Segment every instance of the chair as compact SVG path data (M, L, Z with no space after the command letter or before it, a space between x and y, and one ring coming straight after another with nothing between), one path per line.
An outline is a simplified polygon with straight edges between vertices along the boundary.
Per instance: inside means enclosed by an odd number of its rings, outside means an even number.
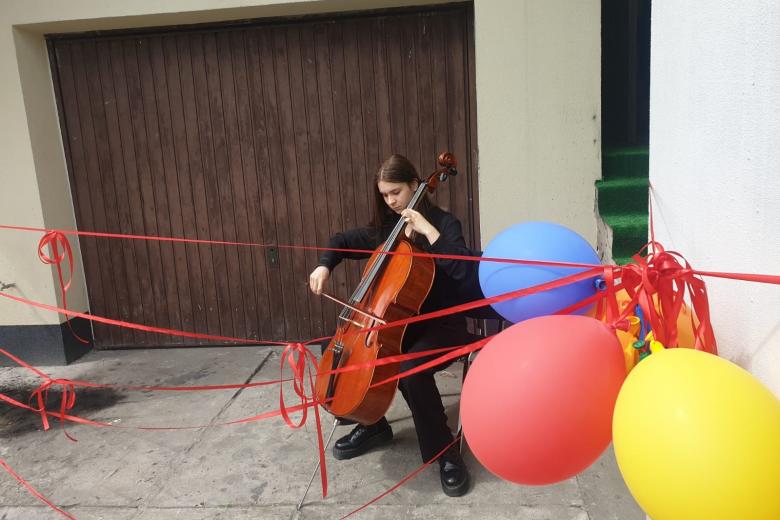
M464 313L470 322L469 326L472 331L473 342L485 338L502 331L506 328L508 322L490 306L487 306L470 310ZM471 364L479 351L474 351L458 359L463 362L462 377L462 384L464 383ZM464 439L462 435L462 424L460 415L459 413L457 436L460 436L459 447L460 452L463 452Z

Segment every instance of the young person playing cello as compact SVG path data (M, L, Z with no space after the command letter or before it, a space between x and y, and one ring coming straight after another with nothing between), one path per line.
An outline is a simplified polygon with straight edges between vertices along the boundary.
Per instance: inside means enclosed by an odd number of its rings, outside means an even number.
M450 213L436 206L425 196L414 210L407 207L421 180L412 162L398 154L389 157L376 173L374 185L374 217L368 226L339 233L330 239L328 248L373 250L382 244L401 217L406 223L404 233L419 249L432 254L471 255L463 237L461 223ZM430 460L454 440L433 374L445 367L440 365L400 379L399 387L411 411L423 461ZM476 262L436 259L434 282L420 310L421 314L449 307L465 301L478 285ZM464 315L451 315L408 325L402 343L403 353L414 353L443 347L462 345L471 341ZM349 459L361 455L371 448L391 442L393 435L390 423L384 418L369 426L359 424L348 434L335 442L333 452L336 459ZM450 496L460 496L468 492L469 474L456 445L439 458L441 483L444 493ZM320 258L318 267L310 274L309 283L311 291L318 295L322 293L331 272L344 258L353 259L368 258L368 254L327 251ZM432 358L419 358L401 363L401 373L427 362Z

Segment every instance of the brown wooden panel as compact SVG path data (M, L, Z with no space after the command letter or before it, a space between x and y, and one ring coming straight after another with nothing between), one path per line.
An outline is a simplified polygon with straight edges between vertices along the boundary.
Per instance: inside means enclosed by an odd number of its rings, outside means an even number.
M220 181L215 156L215 150L219 145L212 132L212 121L211 106L209 102L208 68L206 62L205 41L209 35L193 34L190 40L195 99L203 167L203 192L205 196L205 207L208 218L208 229L206 239L213 240L224 240L223 222L220 200ZM234 324L229 283L230 275L234 272L229 270L226 247L215 246L210 248L212 252L213 267L216 290L216 305L213 311L219 314L219 330L222 335L232 335L234 331ZM212 76L216 73L211 67Z
M92 214L92 204L88 174L85 157L80 119L81 117L78 101L78 93L74 76L77 67L72 56L73 45L63 45L56 49L56 58L61 67L57 74L59 90L61 94L59 104L64 147L71 180L71 189L77 221L86 229L95 229L96 227ZM98 252L93 239L81 236L79 243L81 247L87 285L90 289L90 304L93 309L106 309L108 305L106 301ZM109 337L111 333L108 327L95 323L93 330L95 336Z
M305 202L311 209L310 213L314 219L315 225L310 228L306 226L310 231L306 238L307 243L320 244L327 244L330 216L327 195L327 173L323 168L325 157L322 122L320 111L319 85L317 80L316 51L314 43L314 31L299 30L301 60L301 80L305 104L308 156L303 158L308 167L308 182L311 198ZM326 314L332 314L333 307L318 298L308 298L312 306L312 330L324 330L324 322L333 320ZM309 265L316 265L319 253L313 250L309 255Z
M158 235L158 202L155 198L156 187L159 182L152 170L157 167L151 150L158 144L154 132L149 133L150 119L156 115L148 112L151 108L145 100L144 90L148 91L151 85L143 86L144 78L141 71L144 62L145 40L133 38L122 42L122 56L128 93L129 117L134 139L137 170L137 182L140 193L140 206L135 207L142 217L142 233L148 235ZM149 258L148 271L138 274L142 277L147 277L150 281L154 313L152 317L155 325L162 327L171 327L167 298L166 279L164 269L171 269L163 263L163 249L160 242L146 242ZM164 341L169 344L178 344L178 339L168 338ZM97 346L102 344L96 339Z
M291 124L286 128L293 133L290 140L295 147L287 150L287 159L296 166L285 171L296 174L295 184L291 184L292 193L288 196L292 200L298 200L298 211L295 216L300 218L300 240L308 244L317 244L317 225L314 201L320 197L311 166L311 138L316 137L316 133L312 134L308 125L307 108L308 99L305 92L302 56L301 31L299 26L287 26L283 32L287 61L288 87L279 89L289 93L290 110L288 114ZM298 327L303 330L316 330L322 328L321 302L317 299L308 297L305 276L298 276L300 267L304 272L317 262L317 255L310 251L297 253L294 266L296 295L304 306L304 316Z
M249 243L248 218L241 149L240 132L238 124L238 109L236 99L233 60L230 36L229 32L216 33L217 58L219 65L219 91L221 95L225 141L224 150L226 154L227 168L223 170L225 186L231 188L224 193L223 208L227 218L222 223L225 231L225 222L231 223L229 240ZM236 326L235 335L241 337L257 337L256 327L252 325L255 320L256 306L254 295L255 282L252 267L251 251L246 248L233 248L228 249L234 254L233 259L235 271L231 271L237 290L235 294L231 293L231 301L241 301L240 305L234 305L234 319Z
M198 230L195 206L193 205L192 172L190 166L184 103L184 88L179 74L180 66L175 37L167 36L154 41L153 61L155 74L159 79L156 83L158 102L161 108L160 117L166 131L162 140L166 162L166 183L174 203L171 208L171 226L173 236L196 236ZM182 314L182 327L186 330L203 333L208 331L200 253L197 246L192 244L173 244L176 261L177 282Z
M138 210L142 203L138 172L138 158L131 118L131 113L134 109L130 102L127 79L125 69L123 43L119 41L106 42L110 72L110 81L108 77L104 83L113 85L114 102L116 113L116 122L108 130L109 140L118 144L122 152L121 163L115 166L115 177L117 181L117 190L121 195L119 209L124 225L120 228L120 232L128 231L133 234L144 234L145 230L142 212ZM125 282L128 292L132 294L137 293L132 315L134 322L155 323L154 297L150 275L150 259L148 243L133 240L130 244L131 257L135 264L136 270L128 270ZM151 344L154 340L152 336L138 331L134 336L136 344L143 345ZM90 288L90 301L94 291ZM121 285L116 290L121 290Z
M158 191L160 199L164 201L167 211L163 210L163 217L159 219L160 224L159 233L169 236L185 236L182 199L178 178L179 166L177 162L171 99L169 95L168 77L162 38L154 37L149 40L149 72L151 77L153 90L149 95L156 108L156 128L158 144L157 148L159 157L157 164L161 169L158 173ZM194 331L190 271L190 256L183 244L170 244L166 251L166 266L173 266L173 271L166 271L166 282L168 304L171 308L172 320L171 324L182 330ZM171 300L178 299L178 305ZM174 93L179 94L179 89ZM179 342L184 342L180 337Z
M200 239L210 239L210 222L206 195L204 165L204 156L202 152L200 130L200 120L195 92L196 88L193 70L192 41L189 37L180 35L175 37L175 54L177 59L167 61L178 66L173 72L179 78L180 93L182 107L184 143L181 143L184 160L180 163L179 177L185 179L184 185L189 184L191 197L182 199L183 213L188 216L185 222L190 236ZM216 282L214 257L211 246L197 245L197 264L192 257L194 267L199 263L200 277L195 277L192 283L202 285L202 296L197 288L192 288L193 297L198 299L193 304L193 308L199 310L194 319L196 331L219 335L221 328L218 294ZM188 189L183 188L183 194Z
M277 243L275 216L276 206L272 189L272 180L276 172L272 172L269 145L269 134L274 132L274 128L268 129L265 113L265 102L267 95L264 91L262 71L262 45L257 31L249 31L245 38L249 73L250 106L253 136L252 144L255 151L259 208L255 208L254 220L260 231L258 243ZM269 312L263 315L262 319L264 323L263 330L267 331L264 337L281 338L286 336L282 278L279 266L268 261L268 250L257 250L258 268L265 268L265 285L261 276L258 282L258 293L260 297L264 295L268 303Z
M468 130L468 123L466 113L466 83L469 79L466 67L464 38L466 33L463 21L450 16L446 19L445 32L448 36L447 71L445 81L448 91L448 106L450 114L449 123L450 142L453 149L467 151L466 134ZM467 184L468 179L463 180L467 182L461 181L455 190L452 184L448 184L449 198L449 207L455 214L467 215L468 211L466 198L461 196ZM467 159L467 155L461 154L462 159Z
M329 65L331 72L331 82L329 91L326 91L330 96L334 109L332 114L335 137L336 165L339 176L339 181L337 190L332 201L340 204L342 217L342 226L347 229L365 225L366 215L358 215L356 204L356 173L353 167L351 154L352 136L349 120L349 107L346 92L348 79L346 75L345 56L344 28L342 24L327 26L329 54ZM360 268L354 263L347 263L344 268L347 274L346 285L347 291L339 296L345 296L353 290L360 278Z
M105 131L104 111L100 93L99 78L96 72L96 61L93 42L82 42L72 46L74 81L77 92L81 137L84 154L87 177L92 188L91 193L93 222L98 232L116 228L114 206L111 195L113 193L110 167L106 167L108 153L105 140L101 138ZM109 289L115 285L115 279L122 276L122 265L115 253L119 249L104 247L97 244L101 278L105 288L109 288L104 295L107 312L118 315L120 309L119 300L127 300ZM114 342L122 335L122 331L111 326L107 332Z
M337 137L334 113L336 109L332 94L333 90L331 60L331 51L328 42L328 28L322 24L313 28L313 39L316 70L316 84L318 91L320 121L322 133L323 151L323 162L321 170L322 177L319 183L325 194L323 202L328 206L328 229L326 234L330 236L336 230L345 229L341 189L341 172L338 164L336 143ZM347 269L337 269L333 274L331 283L334 294L342 298L348 296L353 286L348 286ZM335 321L332 317L326 326L326 331L332 331ZM328 318L327 309L332 310L331 315L335 314L333 306L325 304L325 318Z
M299 93L300 85L296 86L292 80L291 72L295 67L295 58L291 52L288 26L271 29L271 38L273 47L276 84L277 113L281 140L280 145L281 168L279 172L283 182L284 191L283 197L286 202L286 213L278 215L277 226L286 227L287 233L284 243L300 243L304 236L304 220L302 208L307 204L301 194L302 172L297 159L306 153L305 149L298 150L299 144L296 133L296 114L293 108L303 102ZM295 316L292 320L294 326L288 329L288 337L297 338L305 336L309 321L308 296L305 284L307 270L311 265L306 263L305 252L298 250L287 249L279 253L287 276L285 291L293 300Z
M113 182L103 186L107 191L108 207L114 208L110 229L119 229L121 233L132 233L130 208L127 196L128 189L125 179L125 166L121 136L119 112L111 67L110 46L105 42L96 42L97 62L97 72L93 71L91 77L98 83L100 91L92 92L93 103L102 103L104 113L102 118L100 134L106 138L102 142L109 147L110 165L104 166L104 171L112 177ZM120 319L135 322L143 322L143 302L139 284L129 284L126 291L117 291L117 297L120 302ZM126 280L138 279L138 265L135 260L134 244L129 241L113 244L111 248L115 255L119 255L119 261L114 257L113 266L122 266L117 270L120 274L118 281L123 284ZM145 334L131 329L118 329L121 343L140 344L145 343Z
M264 98L264 115L266 123L269 157L269 185L265 188L270 190L273 198L272 221L271 228L276 244L290 244L294 237L291 235L289 221L289 206L292 202L287 197L288 174L285 170L283 149L285 145L282 140L279 101L279 73L276 53L285 50L276 48L276 40L273 30L260 30L258 36L261 75ZM281 283L280 289L281 300L276 303L282 305L284 326L283 338L298 337L298 313L293 285L297 282L291 269L293 254L290 250L279 250L277 268Z
M458 156L462 175L444 184L434 198L461 218L468 242L477 244L473 18L470 5L417 10L217 27L52 38L53 73L79 229L267 244L325 245L335 231L366 224L371 214L373 173L391 152L409 156L424 177L434 169L437 153L449 149ZM84 238L81 242L92 313L162 327L257 339L307 339L332 332L337 306L309 295L305 282L319 255L313 251L108 240ZM203 342L96 325L95 335L97 347L199 344ZM349 263L333 274L333 292L347 298L360 278L361 264Z
M257 175L245 174L257 170L256 155L254 148L250 76L247 71L252 69L252 64L247 62L246 32L230 32L230 41L229 45L233 67L238 138L240 154L243 189L241 194L245 208L242 212L242 240L249 242L260 243L264 242L262 223L262 208ZM245 301L251 302L246 311L250 337L255 338L266 338L272 336L272 332L268 326L269 305L268 294L268 283L264 251L254 248L241 250L244 256L241 269L245 269L251 283L245 283Z

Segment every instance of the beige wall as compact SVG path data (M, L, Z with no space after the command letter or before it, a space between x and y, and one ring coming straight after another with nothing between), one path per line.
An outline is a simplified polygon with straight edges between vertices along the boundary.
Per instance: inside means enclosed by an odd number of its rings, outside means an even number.
M28 126L28 117L35 117L34 112L28 112L25 101L41 102L53 109L52 86L45 65L45 59L35 55L35 46L24 34L16 34L7 24L0 33L0 72L4 79L0 97L0 113L4 114L0 129L0 223L13 225L44 226L44 208L39 188L37 166L42 166L40 173L43 179L45 170L54 170L60 189L63 185L67 189L55 204L59 211L47 205L46 211L52 210L66 215L63 225L72 227L72 210L67 209L70 205L55 118L49 113L40 126L33 121ZM41 235L29 233L2 231L0 235L0 280L6 283L15 283L16 287L8 291L25 297L50 303L56 302L51 269L36 259L36 245ZM0 315L0 325L13 324L56 323L59 318L51 313L4 301ZM34 155L33 141L40 142L46 127L54 129L47 147L56 153L42 153L38 161ZM29 73L31 69L42 73L32 77L43 77L43 81L29 92L23 92L22 71ZM83 309L84 292L78 282L74 294L77 307ZM17 54L27 66L20 67L17 58ZM55 190L43 189L53 196Z
M595 246L596 233L594 181L601 177L600 140L601 115L600 100L601 71L600 60L600 2L596 0L483 0L475 3L476 84L478 115L480 216L483 244L508 225L527 220L548 220L567 225L581 234Z
M481 225L484 243L506 226L525 219L549 219L568 225L595 243L594 180L600 176L600 16L598 0L475 0L475 18ZM49 33L181 24L437 3L443 1L385 0L314 0L309 2L214 0L170 1L37 0L2 0L0 6L0 111L4 116L0 126L0 223L74 229L75 225L43 34ZM0 231L0 281L17 283L14 293L49 303L59 301L52 270L36 260L35 249L39 234ZM1 301L0 325L58 323L58 315ZM71 309L86 310L87 306L83 277L79 274L68 296ZM77 273L83 272L77 257Z

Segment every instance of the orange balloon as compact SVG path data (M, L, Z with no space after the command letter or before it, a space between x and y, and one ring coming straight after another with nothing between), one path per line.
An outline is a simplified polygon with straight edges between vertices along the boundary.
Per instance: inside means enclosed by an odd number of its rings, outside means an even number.
M683 305L677 321L678 341L677 347L694 348L695 342L695 330L698 326L700 322L696 316L686 304Z
M695 330L699 324L699 320L687 304L683 303L683 305L677 319L678 340L676 345L664 345L667 347L673 347L694 348L695 342ZM618 309L622 312L629 304L631 299L625 289L622 289L616 293L616 300L618 305ZM605 321L605 312L603 309L599 316L593 316L602 321ZM653 299L655 304L656 310L660 312L657 295L654 295ZM627 338L621 338L619 334L620 343L625 347L624 340L628 341ZM635 336L639 335L637 330Z

